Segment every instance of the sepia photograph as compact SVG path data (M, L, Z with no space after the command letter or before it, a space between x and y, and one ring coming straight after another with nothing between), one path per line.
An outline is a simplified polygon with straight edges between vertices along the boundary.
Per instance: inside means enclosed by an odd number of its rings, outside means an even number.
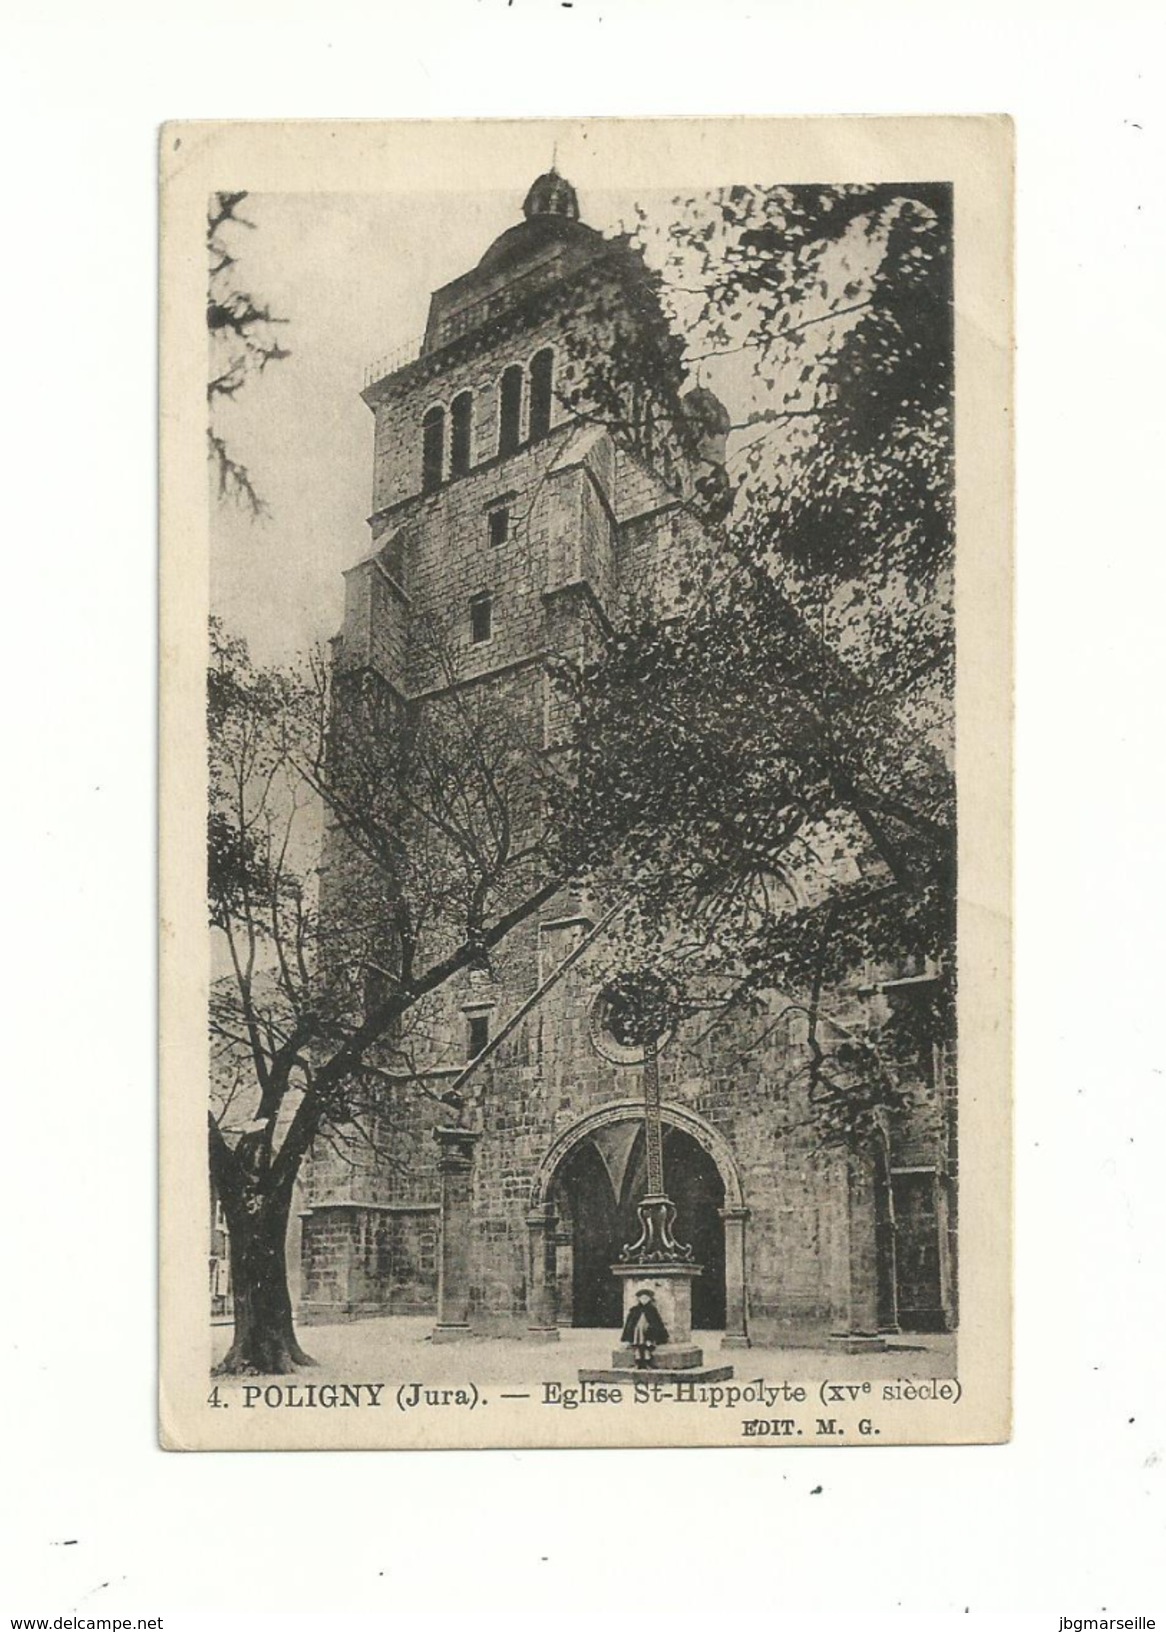
M5 258L10 767L5 1191L12 1249L4 1349L10 1499L0 1571L10 1626L96 1632L446 1632L606 1627L630 1611L682 1632L735 1620L786 1632L1050 1632L1162 1626L1164 1108L1159 1040L1163 553L1158 542L1164 332L1152 298L1164 252L1161 6L946 6L606 0L429 0L421 7L47 3L7 29L11 251Z
M204 1043L181 1074L204 1091L198 1147L190 1107L164 1125L163 1208L180 1182L184 1243L203 1237L198 1309L186 1251L164 1247L162 1275L204 1351L197 1431L163 1402L163 1443L325 1444L864 1442L1007 1436L1007 1320L972 1322L1002 1366L966 1405L960 1289L997 1251L960 1221L968 1160L1008 1239L1006 928L988 948L964 919L963 862L984 868L984 835L1007 830L1008 710L966 726L964 648L978 666L993 619L955 593L969 532L992 519L979 572L1008 599L1008 472L964 506L960 405L977 397L956 345L961 196L954 172L806 180L758 126L744 173L729 150L718 182L644 187L599 125L531 126L491 151L484 184L467 185L446 157L489 127L441 130L357 127L392 156L398 186L335 191L303 164L300 187L234 186L214 161L193 244L194 204L165 225L184 277L164 287L164 337L193 332L194 255L204 263L203 596L163 593L202 669L182 696L181 753L206 812L205 891L184 871L180 889L202 899L201 992ZM163 154L195 200L184 144L215 154L215 129L169 126ZM920 120L964 139L1007 153L1006 124ZM976 1033L1005 1040L1004 1079L985 1087ZM960 1096L969 1071L983 1119L961 1140ZM706 174L724 126L698 125ZM1007 299L1009 244L987 246ZM987 861L1007 900L1007 847ZM162 816L192 837L194 804ZM1007 221L1007 164L990 205Z

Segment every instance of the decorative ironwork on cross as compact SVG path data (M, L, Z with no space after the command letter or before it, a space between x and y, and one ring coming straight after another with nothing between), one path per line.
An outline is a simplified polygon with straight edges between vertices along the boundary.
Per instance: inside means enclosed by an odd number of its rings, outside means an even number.
M621 1262L647 1267L655 1265L693 1263L693 1247L676 1241L673 1232L677 1208L666 1192L663 1163L663 1134L661 1113L658 1040L654 1035L643 1044L644 1122L647 1171L647 1191L637 1208L641 1234L636 1241L624 1246L620 1255Z

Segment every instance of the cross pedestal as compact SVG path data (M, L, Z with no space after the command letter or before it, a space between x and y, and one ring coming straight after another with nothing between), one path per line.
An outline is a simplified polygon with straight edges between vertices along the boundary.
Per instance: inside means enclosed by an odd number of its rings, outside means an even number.
M621 1264L612 1266L612 1273L623 1282L623 1313L625 1321L641 1290L650 1290L669 1336L669 1342L655 1348L652 1371L682 1371L687 1374L703 1366L703 1352L692 1340L691 1309L693 1283L703 1272L701 1267L694 1264L659 1265L654 1267ZM634 1354L628 1346L613 1351L612 1365L616 1371L635 1370Z
M691 1306L693 1285L703 1268L692 1263L652 1264L622 1263L612 1266L612 1273L623 1282L623 1311L625 1321L641 1290L651 1291L669 1337L668 1343L656 1346L650 1367L637 1368L632 1347L623 1345L612 1352L610 1369L579 1371L580 1382L627 1382L636 1377L664 1382L689 1381L720 1381L733 1377L732 1365L705 1366L703 1350L692 1341Z

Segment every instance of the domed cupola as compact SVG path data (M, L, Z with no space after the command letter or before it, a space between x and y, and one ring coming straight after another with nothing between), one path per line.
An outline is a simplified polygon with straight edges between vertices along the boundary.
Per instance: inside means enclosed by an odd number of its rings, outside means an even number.
M539 176L530 187L523 205L523 214L527 220L542 216L556 216L577 222L580 217L578 197L574 187L553 168L549 171Z
M501 233L486 250L476 267L433 293L422 354L427 354L498 317L504 309L570 276L612 248L600 232L581 221L577 192L553 165L533 182L524 198L523 217Z
M578 196L575 189L553 165L532 183L523 202L523 219L505 231L492 243L479 262L478 270L496 275L513 269L516 274L526 261L553 246L560 246L572 264L561 267L564 273L603 251L603 235L581 222Z

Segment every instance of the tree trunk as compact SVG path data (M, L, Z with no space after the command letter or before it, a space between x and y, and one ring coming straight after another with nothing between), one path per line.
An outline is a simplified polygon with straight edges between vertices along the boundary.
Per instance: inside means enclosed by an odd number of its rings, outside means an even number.
M216 1374L281 1374L316 1363L300 1347L294 1331L286 1265L286 1241L291 1195L289 1186L285 1195L263 1197L255 1208L225 1206L230 1242L235 1325L233 1342L226 1356L214 1369Z

